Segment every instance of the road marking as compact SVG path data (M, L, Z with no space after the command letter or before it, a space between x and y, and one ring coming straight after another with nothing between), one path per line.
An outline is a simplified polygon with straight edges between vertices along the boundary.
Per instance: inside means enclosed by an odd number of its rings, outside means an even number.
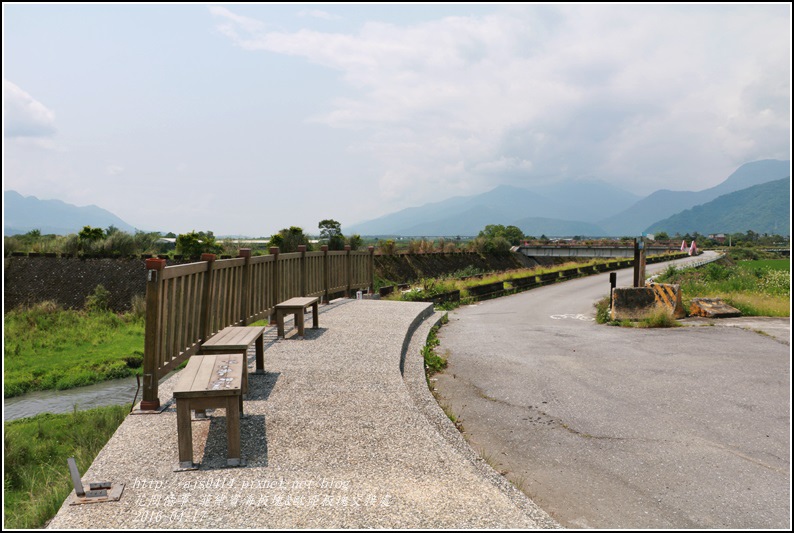
M593 321L596 319L583 314L557 314L553 315L549 317L556 320L571 319L586 321Z

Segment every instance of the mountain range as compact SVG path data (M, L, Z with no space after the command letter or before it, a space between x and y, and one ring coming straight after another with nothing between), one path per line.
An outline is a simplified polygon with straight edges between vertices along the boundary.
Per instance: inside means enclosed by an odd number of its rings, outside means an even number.
M690 233L745 232L790 234L790 161L763 160L744 164L718 185L701 191L681 191L659 190L644 198L634 195L602 181L564 181L531 189L502 185L479 195L458 197L405 209L345 228L345 233L369 236L475 236L488 224L516 225L527 235L555 237L574 236L632 236L645 232ZM38 229L43 234L76 234L86 225L103 228L113 226L133 234L136 229L110 212L95 205L80 207L57 200L40 200L32 196L25 197L14 191L4 191L4 235L15 235Z
M754 186L724 195L704 204L688 209L650 226L647 231L652 234L664 231L671 235L675 233L684 234L691 232L694 226L700 234L723 233L742 233L750 229L760 234L787 234L790 227L790 179L785 178Z
M27 233L32 230L38 230L43 234L54 234L65 235L79 232L86 225L105 229L110 226L114 226L128 233L135 233L136 229L112 213L95 205L80 207L57 200L41 200L33 196L24 196L15 191L7 190L4 194L4 235L8 236Z
M431 236L476 235L488 224L516 225L528 236L612 236L637 235L656 227L656 223L693 207L711 202L724 195L776 180L787 179L790 183L790 161L762 160L744 164L718 185L701 191L681 191L659 190L644 198L633 195L601 181L564 181L554 185L529 189L503 185L476 196L458 197L406 209L346 228L346 233L385 236ZM779 221L788 220L789 209L770 200L771 218ZM703 224L681 231L705 233ZM753 230L761 233L769 231L748 226L737 231ZM739 208L735 202L730 201L717 206ZM755 197L755 209L762 209L760 197ZM787 224L777 232L788 234ZM710 232L732 231L722 228ZM788 206L790 196L783 198Z

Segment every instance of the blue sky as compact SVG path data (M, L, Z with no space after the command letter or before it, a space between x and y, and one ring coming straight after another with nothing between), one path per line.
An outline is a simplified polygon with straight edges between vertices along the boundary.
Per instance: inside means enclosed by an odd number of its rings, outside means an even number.
M319 220L333 217L345 226L415 205L484 192L502 183L526 187L558 180L603 180L640 195L659 189L698 190L718 184L742 163L767 158L789 159L791 150L791 8L789 4L664 5L466 4L457 5L231 4L28 5L3 3L3 188L42 198L103 207L139 229L169 231L212 230L218 235L266 236L292 224L316 233Z

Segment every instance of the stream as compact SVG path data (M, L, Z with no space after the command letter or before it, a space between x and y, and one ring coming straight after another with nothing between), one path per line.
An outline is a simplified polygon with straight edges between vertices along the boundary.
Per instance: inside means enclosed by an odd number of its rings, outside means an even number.
M137 389L137 381L134 377L108 381L78 388L58 391L36 391L24 395L3 400L3 420L6 421L33 416L46 412L58 414L72 412L75 408L82 410L111 405L120 405L132 403ZM139 392L137 402L142 392Z

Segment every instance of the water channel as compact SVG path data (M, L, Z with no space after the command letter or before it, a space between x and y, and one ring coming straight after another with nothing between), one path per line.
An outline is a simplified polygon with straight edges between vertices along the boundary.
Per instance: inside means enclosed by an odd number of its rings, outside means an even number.
M76 408L82 410L111 405L120 405L132 403L137 389L137 382L135 377L108 381L84 387L58 391L38 391L3 400L3 420L6 421L33 416L46 412L58 414L63 413L70 413ZM142 393L138 392L138 402Z

